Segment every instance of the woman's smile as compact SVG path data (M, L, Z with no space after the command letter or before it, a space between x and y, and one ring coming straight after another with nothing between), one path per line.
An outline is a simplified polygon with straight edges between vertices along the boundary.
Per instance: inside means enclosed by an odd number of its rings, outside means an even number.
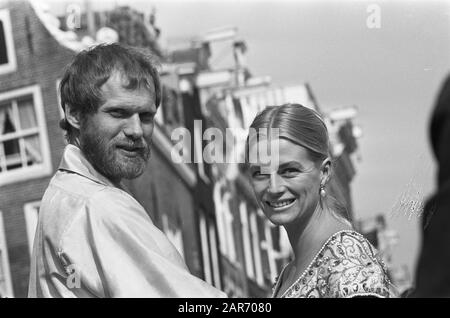
M295 198L291 199L288 199L272 201L266 201L265 203L276 212L280 212L285 210L291 207L295 204L296 200Z

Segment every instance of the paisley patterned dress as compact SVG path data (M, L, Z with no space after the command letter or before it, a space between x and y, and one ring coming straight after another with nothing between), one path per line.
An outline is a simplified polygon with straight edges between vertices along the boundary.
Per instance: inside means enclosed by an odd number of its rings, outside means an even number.
M390 282L387 273L386 267L369 241L356 231L345 230L336 233L327 240L303 273L282 295L278 295L285 267L277 279L273 289L272 297L291 298L346 298L362 296L368 296L384 298L397 296L395 289Z

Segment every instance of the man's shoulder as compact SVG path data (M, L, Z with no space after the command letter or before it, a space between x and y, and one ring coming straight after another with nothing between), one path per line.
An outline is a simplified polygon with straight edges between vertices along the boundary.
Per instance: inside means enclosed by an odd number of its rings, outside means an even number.
M77 231L85 227L89 219L94 220L104 220L99 223L105 224L113 221L119 217L125 216L132 211L141 210L145 213L143 207L124 191L116 188L98 183L77 174L64 171L58 171L51 181L42 199L39 216L41 225L45 236L58 240L71 231Z
M44 208L57 209L58 213L68 213L73 214L73 210L82 208L91 209L97 209L101 211L108 209L110 210L116 208L120 210L123 207L130 207L133 209L143 209L143 207L129 194L124 190L97 182L78 174L62 170L59 170L52 179L44 195L41 207Z
M144 207L131 195L121 189L107 186L91 195L86 203L89 215L105 225L110 224L116 224L124 222L127 223L142 222L147 223L150 219Z
M86 200L95 195L98 191L102 191L109 187L105 185L94 181L86 177L70 171L64 170L58 170L55 174L51 181L49 185L49 190L53 187L59 190L62 195L77 197Z

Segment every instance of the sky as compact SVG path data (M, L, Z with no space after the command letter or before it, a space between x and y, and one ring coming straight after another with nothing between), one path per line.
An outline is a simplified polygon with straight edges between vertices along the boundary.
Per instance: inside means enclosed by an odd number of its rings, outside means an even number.
M428 138L428 124L435 99L443 80L450 70L450 1L354 1L220 0L211 1L189 0L140 1L136 0L106 2L98 0L93 7L127 3L144 10L156 9L156 24L161 29L162 43L173 43L177 39L197 37L214 28L226 26L236 26L240 36L248 45L247 60L252 74L258 76L270 75L275 86L309 83L321 108L327 110L344 106L357 105L359 112L355 121L362 129L363 135L358 141L359 147L355 164L357 173L351 185L356 218L369 218L383 212L387 217L388 226L399 233L399 241L393 251L394 265L406 264L413 273L420 244L420 218L391 210L411 181L420 189L419 194L426 197L434 190L436 169ZM367 22L374 10L368 10L370 4L376 4L380 11L379 28L369 28Z

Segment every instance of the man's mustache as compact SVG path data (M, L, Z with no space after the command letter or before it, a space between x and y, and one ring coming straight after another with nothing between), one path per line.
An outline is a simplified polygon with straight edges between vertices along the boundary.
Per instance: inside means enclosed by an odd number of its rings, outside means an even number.
M132 141L134 140L123 140L116 143L115 144L115 148L119 148L124 149L128 151L132 151L137 152L145 161L149 158L151 150L149 144L144 140Z
M120 141L115 143L116 148L117 147L124 148L128 150L144 150L149 148L149 146L147 142L143 140L135 141L127 140L123 140L125 141Z

